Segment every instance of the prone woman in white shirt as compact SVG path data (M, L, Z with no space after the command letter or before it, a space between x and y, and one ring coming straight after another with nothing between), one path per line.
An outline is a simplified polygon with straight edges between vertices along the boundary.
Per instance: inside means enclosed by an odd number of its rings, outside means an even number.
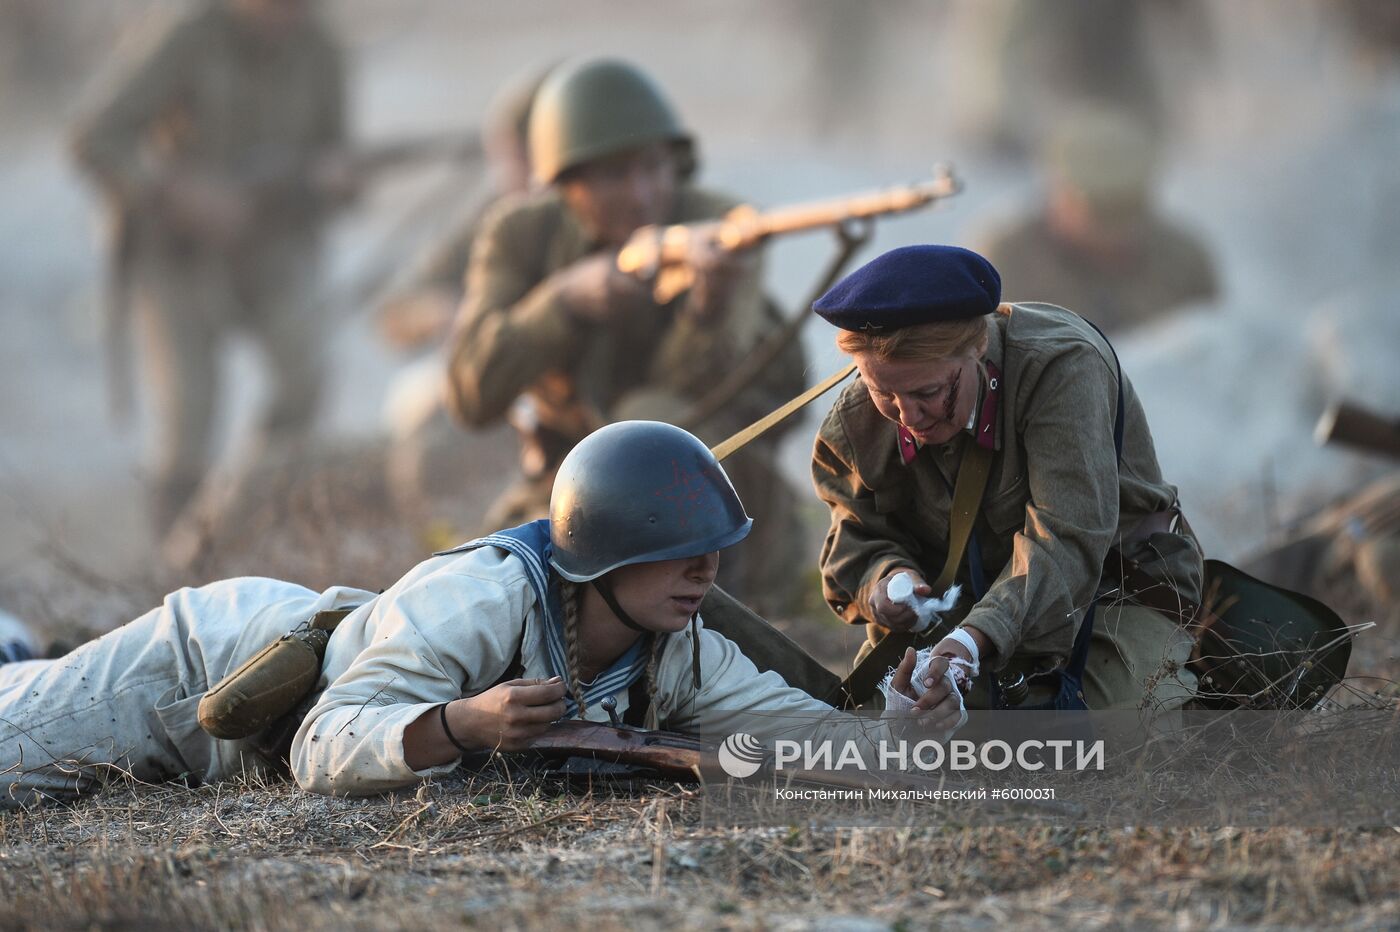
M275 768L262 735L236 740L212 738L199 724L198 705L210 688L270 643L324 610L350 610L328 641L318 688L294 713L302 717L288 750L291 773L303 789L352 796L392 790L452 771L467 751L522 750L554 721L574 717L606 721L605 697L627 722L687 731L726 732L746 713L823 713L831 707L754 666L731 641L704 626L698 610L716 575L720 551L744 538L752 524L720 465L700 441L679 428L653 422L623 422L600 429L576 446L560 468L549 519L492 534L422 562L382 594L337 586L319 594L292 583L262 578L232 579L170 593L158 608L59 659L0 664L0 806L93 791L112 779L213 781L251 769ZM939 668L930 670L917 705L938 728L958 721L959 704ZM911 699L912 651L895 679Z

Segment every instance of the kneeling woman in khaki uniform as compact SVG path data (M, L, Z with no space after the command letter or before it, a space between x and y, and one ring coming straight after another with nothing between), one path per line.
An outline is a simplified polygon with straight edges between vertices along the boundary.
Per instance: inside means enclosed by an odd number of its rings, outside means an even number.
M818 314L842 329L837 346L853 357L861 377L845 389L823 422L814 448L812 476L832 518L821 557L825 597L843 620L869 625L864 655L874 650L877 668L891 651L874 646L893 631L891 644L908 642L917 618L907 599L891 599L890 583L901 573L910 573L915 601L954 581L963 584L962 602L921 639L939 655L979 661L969 704L996 707L1121 708L1181 706L1193 694L1196 677L1185 668L1192 643L1168 609L1178 599L1199 604L1203 562L1200 548L1179 513L1176 489L1162 479L1145 413L1111 346L1093 326L1067 309L1045 304L1001 304L999 275L983 257L956 247L916 246L891 251L848 276L816 304ZM1137 581L1135 600L1123 600L1119 568L1131 565ZM855 692L869 691L858 673L852 675Z
M196 707L209 688L268 644L325 610L352 609L328 640L320 692L303 715L289 751L292 775L308 791L360 795L392 789L451 771L467 751L520 749L555 720L575 716L607 721L602 699L612 698L625 721L693 731L732 732L745 711L826 713L831 707L759 670L727 639L704 627L698 611L714 580L720 551L747 536L751 523L720 465L701 442L678 427L652 422L622 422L602 428L578 444L561 466L548 519L499 532L424 561L381 595L341 587L319 593L273 579L242 578L172 593L159 608L62 658L0 664L0 805L87 791L126 773L146 782L180 776L206 782L262 765L259 740L216 740L200 728ZM956 722L959 708L939 669L937 683L917 703L935 724ZM905 695L914 660L904 663Z

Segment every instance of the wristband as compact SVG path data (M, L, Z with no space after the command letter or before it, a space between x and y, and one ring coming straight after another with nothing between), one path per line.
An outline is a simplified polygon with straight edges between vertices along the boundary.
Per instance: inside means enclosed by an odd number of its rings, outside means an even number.
M454 735L449 726L447 716L447 708L450 703L442 703L439 707L441 726L449 742L464 755L474 753L473 749L467 747L460 742Z

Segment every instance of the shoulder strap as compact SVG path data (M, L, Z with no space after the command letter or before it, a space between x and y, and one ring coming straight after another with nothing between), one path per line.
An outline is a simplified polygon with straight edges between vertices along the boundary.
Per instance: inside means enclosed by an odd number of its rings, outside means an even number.
M939 576L932 586L935 593L942 593L952 584L960 567L986 487L989 475L992 451L974 442L968 441L964 450L955 484L952 505L947 558Z
M944 592L951 585L962 562L988 481L992 450L969 440L965 445L954 489L947 558L942 571L932 586L935 592ZM898 661L908 647L922 643L931 643L936 631L940 638L944 635L940 626L918 635L908 632L890 632L875 645L825 699L834 706L857 705L869 699L881 679Z

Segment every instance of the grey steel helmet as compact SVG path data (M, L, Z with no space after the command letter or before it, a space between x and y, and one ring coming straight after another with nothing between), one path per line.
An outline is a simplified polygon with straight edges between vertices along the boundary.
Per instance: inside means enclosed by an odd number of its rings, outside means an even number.
M563 65L553 70L536 93L530 115L529 132L531 162L536 179L541 185L553 184L564 172L586 162L659 141L676 142L682 150L681 175L689 175L694 169L693 140L676 115L675 110L654 82L634 66L618 60L599 59Z
M623 421L604 426L579 442L564 459L555 478L551 499L551 566L569 581L588 582L624 565L699 556L726 548L748 536L752 523L722 467L702 441L679 427L655 421Z

